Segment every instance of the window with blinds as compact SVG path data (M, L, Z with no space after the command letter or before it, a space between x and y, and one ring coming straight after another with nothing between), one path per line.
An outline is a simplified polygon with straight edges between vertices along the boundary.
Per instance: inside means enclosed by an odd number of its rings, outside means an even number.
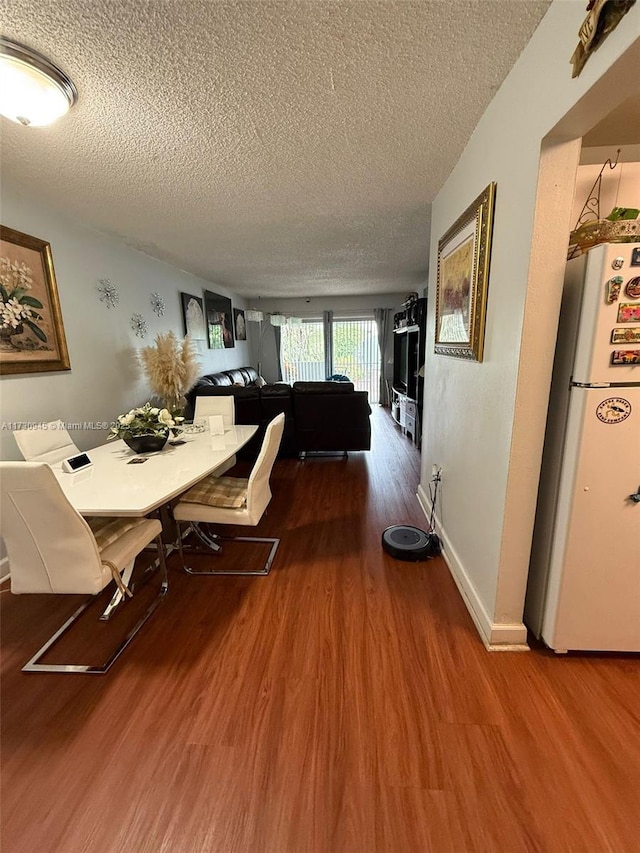
M367 390L371 404L379 401L380 353L378 344L376 322L371 318L334 318L330 327L333 354L332 375L338 374L347 376L357 390ZM290 383L297 381L322 381L326 379L325 349L323 324L322 320L309 318L295 324L287 324L281 328L281 368L283 381Z
M296 324L288 324L281 327L281 344L280 355L282 378L283 382L292 383L296 381L322 381L326 379L325 372L325 355L323 325L322 320L305 320Z
M334 319L332 324L333 342L333 373L345 375L353 382L356 390L364 390L368 392L370 403L379 403L380 352L375 321L371 319Z

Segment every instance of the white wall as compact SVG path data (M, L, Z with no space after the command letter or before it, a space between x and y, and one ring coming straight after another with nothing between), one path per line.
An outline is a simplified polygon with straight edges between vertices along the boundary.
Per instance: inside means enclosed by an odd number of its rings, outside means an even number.
M146 400L151 393L136 363L136 351L142 346L152 343L157 333L172 330L183 337L180 291L201 295L204 288L229 297L235 307L245 308L245 301L217 284L197 278L130 248L118 241L68 221L60 211L46 209L35 199L3 180L1 200L1 220L4 225L48 241L51 247L71 365L71 370L64 372L3 376L0 380L0 411L3 424L15 421L38 422L60 418L71 423L112 421L117 415ZM208 350L203 343L200 353L202 373L251 364L248 342L236 342L235 347L223 350ZM110 310L100 301L97 284L106 277L119 289L119 304ZM104 443L106 431L73 431L73 439L82 450ZM4 459L21 459L10 429L3 427L0 431L0 456ZM129 325L132 313L141 313L148 322L148 334L144 340L137 337ZM155 316L149 302L150 293L158 291L164 299L167 308L163 317Z
M556 0L483 116L463 154L434 203L432 217L427 352L433 352L438 239L491 180L498 182L487 313L484 361L480 364L441 356L427 357L420 497L424 504L433 463L443 468L439 521L447 560L487 643L522 644L526 636L522 616L545 416L557 314L527 338L527 357L519 360L528 320L559 301L556 282L536 282L535 294L529 276L536 254L544 256L545 245L531 248L542 139L571 111L578 137L627 97L636 78L629 57L637 49L640 30L640 7L635 7L588 61L581 75L572 81L569 61L585 11L584 3ZM622 84L608 91L597 83L606 71L636 41L622 61L629 66L620 77ZM590 117L586 97L591 91L606 95ZM572 225L568 203L565 226L567 239Z

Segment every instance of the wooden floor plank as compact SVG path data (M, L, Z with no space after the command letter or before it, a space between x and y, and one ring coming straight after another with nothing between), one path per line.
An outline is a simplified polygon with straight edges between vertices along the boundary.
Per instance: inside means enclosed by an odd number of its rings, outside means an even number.
M2 643L2 853L159 853L602 853L637 853L640 834L640 660L634 655L554 655L535 643L529 653L487 653L442 559L413 564L395 560L381 549L381 531L393 524L427 525L416 498L421 456L383 409L374 409L373 451L341 457L278 460L272 476L274 498L257 531L281 537L281 545L269 577L187 577L171 558L170 591L155 615L105 678L21 673L20 667L75 607L75 597L0 595ZM91 637L93 621L82 630ZM193 559L223 561L225 556Z

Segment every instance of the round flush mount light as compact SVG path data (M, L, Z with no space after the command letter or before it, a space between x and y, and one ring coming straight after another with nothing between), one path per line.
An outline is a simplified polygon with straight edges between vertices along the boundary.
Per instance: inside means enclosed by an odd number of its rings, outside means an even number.
M76 101L78 96L76 87L66 74L42 55L24 46L0 36L0 114L19 124L36 127L48 125L65 114Z

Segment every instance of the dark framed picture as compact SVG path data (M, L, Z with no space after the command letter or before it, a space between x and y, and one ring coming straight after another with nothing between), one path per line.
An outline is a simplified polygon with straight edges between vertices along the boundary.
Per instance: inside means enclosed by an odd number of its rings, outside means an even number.
M237 341L246 341L246 323L244 310L234 308L233 311L234 319L235 337Z
M70 366L50 246L49 242L0 225L0 375L69 370Z
M438 246L435 353L457 357L482 362L485 322L496 184L491 182L440 239Z
M204 290L204 307L208 346L212 349L230 348L235 346L233 331L233 317L231 300L215 293Z
M204 312L203 301L200 297L182 292L180 295L181 299L184 329L184 333L190 337L192 341L203 341L207 339Z
M632 249L630 264L632 266L640 266L640 246Z

